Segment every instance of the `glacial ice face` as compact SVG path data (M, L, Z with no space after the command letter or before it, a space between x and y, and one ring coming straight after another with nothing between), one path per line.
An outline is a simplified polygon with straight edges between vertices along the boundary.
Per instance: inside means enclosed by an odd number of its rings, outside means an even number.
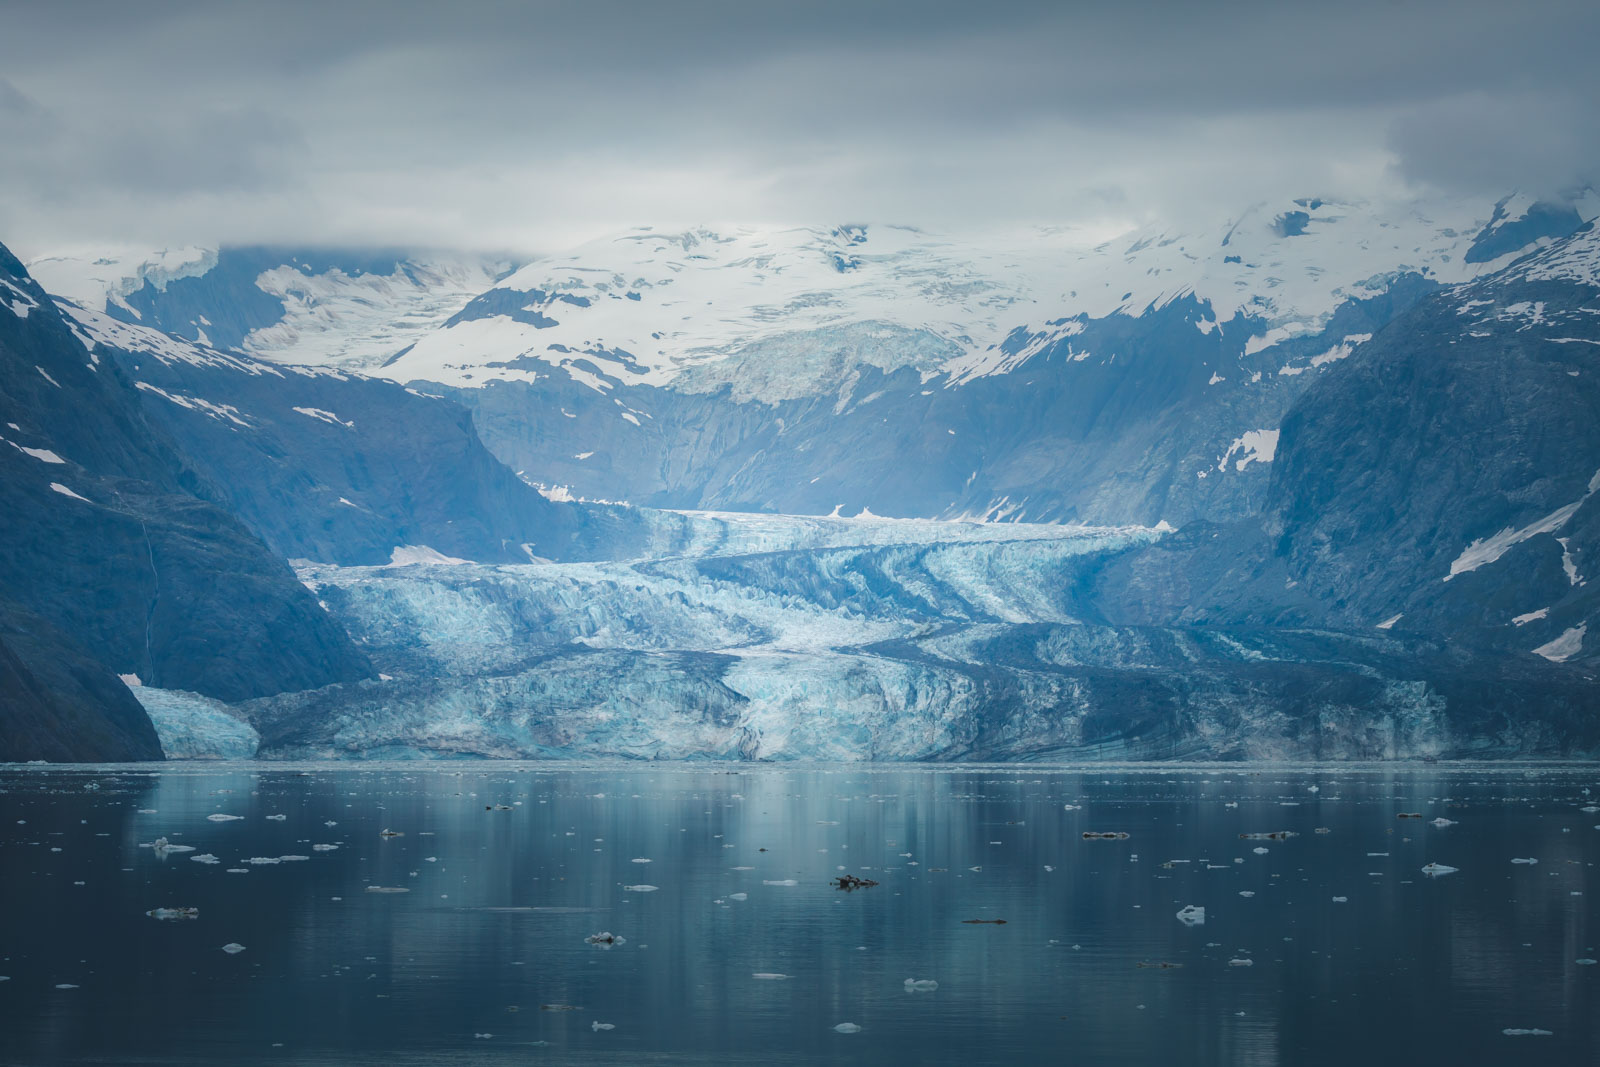
M680 519L700 526L669 558L594 563L341 568L309 564L299 573L387 676L381 680L254 701L241 709L262 733L261 755L271 758L614 757L662 759L863 760L1246 758L1373 759L1516 750L1541 734L1490 729L1441 695L1442 675L1417 663L1401 638L1356 638L1320 632L1112 625L1076 592L1117 557L1161 539L1161 530L954 525L940 542L936 523L884 523L755 516L744 530L736 517L659 517L680 534ZM872 544L843 544L847 531ZM907 543L885 543L899 527Z
M260 739L256 730L229 709L226 703L194 693L139 686L131 690L144 707L155 727L166 759L250 759L257 755Z

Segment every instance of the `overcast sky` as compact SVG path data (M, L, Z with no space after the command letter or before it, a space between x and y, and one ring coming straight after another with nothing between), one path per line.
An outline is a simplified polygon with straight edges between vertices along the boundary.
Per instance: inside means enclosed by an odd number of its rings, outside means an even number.
M539 251L633 224L904 222L945 229L1046 224L1103 229L1164 218L1228 214L1263 198L1291 195L1384 198L1437 189L1490 196L1515 188L1550 193L1600 179L1600 1L1331 0L1321 3L1182 0L1087 3L647 0L526 3L418 0L300 2L0 0L0 239L27 257L74 246L249 242L409 244Z

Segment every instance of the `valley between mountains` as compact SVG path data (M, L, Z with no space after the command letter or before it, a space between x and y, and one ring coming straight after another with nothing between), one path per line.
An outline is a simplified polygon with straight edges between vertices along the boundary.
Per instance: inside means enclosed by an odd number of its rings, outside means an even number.
M256 248L0 261L0 759L579 757L870 760L1551 758L1600 754L1600 241L1593 193L1561 202L1415 203L1389 209L1306 197L1253 208L1214 226L1136 233L1096 247L1049 230L959 239L902 227L642 229L543 258Z

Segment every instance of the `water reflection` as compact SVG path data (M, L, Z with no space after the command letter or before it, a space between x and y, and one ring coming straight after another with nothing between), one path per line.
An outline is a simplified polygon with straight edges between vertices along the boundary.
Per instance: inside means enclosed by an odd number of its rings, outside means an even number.
M1593 866L1600 816L1581 812L1598 777L1592 769L1421 768L905 768L461 763L348 768L223 765L143 769L0 768L4 886L0 1058L8 1062L295 1060L305 1062L1004 1062L1346 1063L1355 1058L1439 1057L1494 1063L1529 1053L1575 1062L1600 1052L1595 956ZM198 907L194 921L154 921L150 908ZM844 872L880 882L846 894L828 884ZM196 851L162 856L144 845L161 836ZM1430 860L1460 868L1442 879L1420 874ZM1206 908L1202 925L1177 921L1186 904ZM1127 840L1083 840L1084 831L1127 831ZM1283 840L1241 840L1240 833L1294 831ZM1537 1027L1552 1037L1506 1037L1502 1029ZM626 938L615 947L588 943L601 930ZM938 981L933 991L906 990L906 978Z

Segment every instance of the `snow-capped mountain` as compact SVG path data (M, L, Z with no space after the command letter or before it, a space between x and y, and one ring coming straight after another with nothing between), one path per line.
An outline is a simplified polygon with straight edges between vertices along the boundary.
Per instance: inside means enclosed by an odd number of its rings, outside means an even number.
M89 350L103 355L131 380L150 421L164 429L236 514L280 556L336 563L381 563L425 551L439 557L502 562L590 555L621 548L629 524L614 513L547 501L487 452L460 406L383 380L326 367L285 364L219 350L61 300L65 320Z
M513 261L490 256L415 252L410 253L250 247L214 249L192 247L146 254L127 252L45 255L31 261L28 268L49 292L125 322L152 327L206 346L298 365L358 368L377 365L445 321L513 268Z
M389 376L460 386L533 379L557 369L600 390L612 382L705 391L727 383L734 398L772 402L833 388L835 368L825 361L792 359L810 332L869 323L888 328L882 334L863 333L856 360L884 371L911 366L946 386L1016 368L1050 344L1075 335L1087 320L1139 316L1187 296L1209 309L1196 329L1232 328L1254 338L1255 348L1322 330L1340 305L1383 292L1403 273L1451 284L1491 271L1533 243L1569 232L1582 222L1578 212L1514 196L1497 204L1462 201L1407 205L1394 209L1308 198L1255 206L1212 227L1140 230L1087 248L1082 234L1044 229L969 240L895 226L630 232L532 263L505 279L388 365ZM1110 357L1084 350L1081 359Z
M1260 506L1282 417L1296 397L1405 308L1441 285L1479 276L1579 226L1592 204L1552 206L1511 198L1496 203L1423 205L1388 212L1308 198L1257 209L1209 230L1140 233L1084 250L1060 233L975 244L894 228L630 234L522 269L391 363L382 373L447 392L472 409L486 444L516 469L574 495L671 507L880 514L1126 523L1232 518Z

